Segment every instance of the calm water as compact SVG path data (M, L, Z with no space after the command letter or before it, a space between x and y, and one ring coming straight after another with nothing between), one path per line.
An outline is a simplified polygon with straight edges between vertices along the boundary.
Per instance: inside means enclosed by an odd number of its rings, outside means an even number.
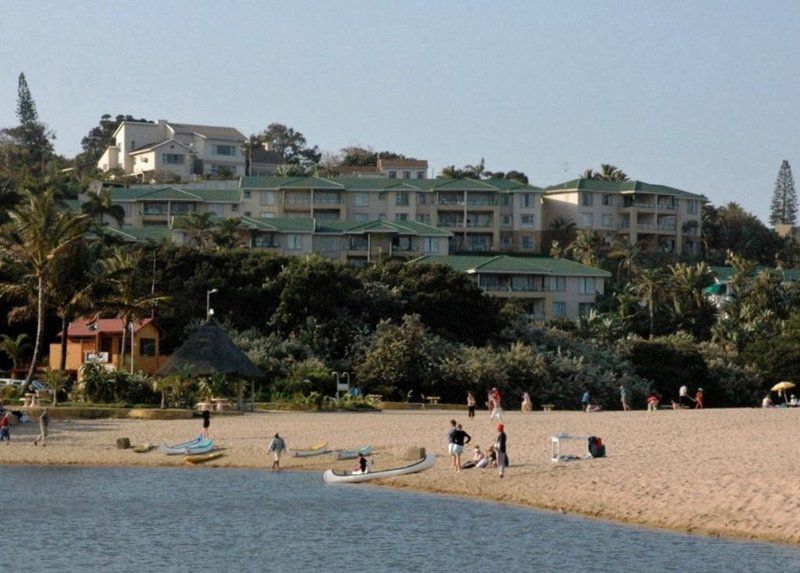
M660 571L800 571L800 549L775 545L737 542L652 531L488 503L475 503L456 498L391 491L368 486L324 486L318 474L274 474L253 470L0 467L0 507L4 508L0 536L0 570L55 571L327 571L349 569L365 571Z

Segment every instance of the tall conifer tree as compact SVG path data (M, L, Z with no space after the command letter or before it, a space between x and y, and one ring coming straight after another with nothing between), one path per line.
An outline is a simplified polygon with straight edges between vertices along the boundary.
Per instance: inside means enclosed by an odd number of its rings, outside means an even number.
M797 217L797 199L790 164L786 159L782 161L776 181L771 204L770 216L769 220L771 225L784 224L795 226Z
M38 121L38 115L35 102L32 96L24 73L20 73L18 83L18 92L17 113L20 123L24 126L34 124Z

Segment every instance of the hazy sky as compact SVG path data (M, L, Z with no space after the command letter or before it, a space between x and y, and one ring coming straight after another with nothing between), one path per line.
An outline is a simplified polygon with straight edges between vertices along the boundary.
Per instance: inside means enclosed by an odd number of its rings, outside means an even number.
M427 159L437 172L445 165L475 163L483 157L489 170L521 169L540 187L571 179L583 169L611 161L633 177L707 195L715 204L735 200L764 219L781 159L800 167L800 33L800 2L655 1L651 2L487 2L404 1L390 2L143 1L129 2L1 2L0 126L15 125L17 75L25 71L42 120L57 132L57 151L71 156L80 151L80 140L104 113L237 127L247 135L279 121L302 131L311 143L331 152L356 143Z

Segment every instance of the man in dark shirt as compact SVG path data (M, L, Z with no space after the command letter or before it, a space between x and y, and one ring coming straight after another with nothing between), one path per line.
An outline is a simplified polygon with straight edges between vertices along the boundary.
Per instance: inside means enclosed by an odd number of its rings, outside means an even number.
M498 424L497 428L498 434L495 444L495 448L497 455L497 463L500 478L503 478L506 465L506 441L507 439L503 424Z
M464 445L469 443L472 437L463 430L462 425L458 424L453 435L453 453L456 472L461 470L461 455L464 449Z

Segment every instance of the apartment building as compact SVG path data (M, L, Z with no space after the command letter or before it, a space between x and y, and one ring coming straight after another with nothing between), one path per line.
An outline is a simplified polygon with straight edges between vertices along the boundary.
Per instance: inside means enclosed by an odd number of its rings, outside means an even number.
M110 145L98 161L97 166L101 171L119 171L123 174L138 176L147 179L159 176L176 177L183 181L189 180L193 174L201 175L227 173L233 176L245 176L245 157L241 148L246 139L236 128L173 123L166 120L160 120L155 123L124 121L120 124L114 134L114 143Z
M383 159L379 158L375 166L341 166L337 169L342 176L375 177L382 177L394 179L424 179L428 178L428 161L411 158L401 159Z
M577 229L593 230L600 234L608 244L616 240L626 240L632 243L639 242L644 252L660 252L695 255L700 253L702 205L706 200L704 196L661 185L655 185L637 181L614 182L589 179L577 179L545 188L543 198L543 207L545 215L544 228L549 241L552 237L550 230L554 220L561 218L574 221Z
M558 259L546 257L516 257L504 255L486 256L443 256L427 255L413 260L408 264L429 263L444 264L468 274L487 295L502 299L515 299L521 301L531 319L538 322L561 318L572 319L588 314L595 306L597 295L604 293L604 280L612 275L608 272L565 259Z
M370 178L350 177L246 177L241 179L242 209L260 218L281 217L294 217L363 222L375 220L414 221L443 229L452 234L450 251L508 251L537 252L541 243L541 189L510 180Z

